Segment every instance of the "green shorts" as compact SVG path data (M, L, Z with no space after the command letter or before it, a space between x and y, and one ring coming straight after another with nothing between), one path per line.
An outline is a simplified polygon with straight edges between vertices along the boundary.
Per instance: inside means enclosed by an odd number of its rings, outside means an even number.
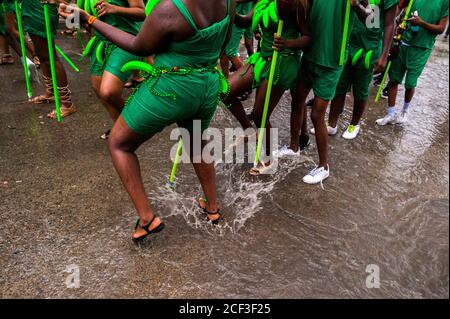
M275 70L274 79L273 85L285 90L289 90L295 86L297 79L300 60L298 54L280 54L277 61L277 65ZM262 72L261 80L268 79L270 75L271 64L271 60L267 60L266 64ZM256 88L261 83L255 83Z
M417 87L418 80L422 73L431 54L432 50L428 49L409 46L401 45L399 49L399 54L393 62L389 75L391 81L395 83L401 84L406 76L405 85L405 89L411 89Z
M315 96L320 98L326 101L330 101L334 98L337 86L341 75L343 71L344 67L335 68L331 68L322 66L310 61L303 59L301 64L300 77L299 81L303 83L307 87L312 88Z
M247 27L249 28L245 29L244 36L246 39L253 39L254 34L252 28L253 27Z
M234 25L233 24L232 34L231 38L227 45L225 49L225 55L230 58L234 57L239 56L239 47L240 43L245 31L245 29L239 28Z
M100 39L92 49L90 57L90 72L91 76L102 76L105 70L119 78L122 82L126 82L130 78L132 71L125 72L121 72L121 69L127 62L139 60L141 62L142 58L121 49L115 45L108 41L105 41L104 52L104 63L100 63L96 57L96 49L101 42Z
M27 33L41 37L46 39L46 30L44 12L44 7L39 0L30 0L26 1L22 1L22 13L24 25L24 29ZM56 5L48 5L49 10L50 22L51 30L53 38L56 36L58 25L59 19Z
M374 63L367 70L365 67L363 61L360 61L353 67L351 59L348 59L340 78L336 90L336 95L344 95L348 92L353 88L353 94L355 101L367 101L369 96L370 84L373 77Z
M166 127L174 123L190 132L193 132L193 120L200 120L202 132L208 128L218 106L220 85L218 72L209 71L201 73L193 73L184 75L180 74L161 74L160 77L149 77L134 93L127 102L122 114L123 119L132 130L137 133L146 136L151 136L162 131Z

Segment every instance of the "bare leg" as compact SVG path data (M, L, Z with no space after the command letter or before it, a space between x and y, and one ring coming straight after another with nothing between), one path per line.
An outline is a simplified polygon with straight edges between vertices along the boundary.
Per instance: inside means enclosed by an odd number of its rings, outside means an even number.
M270 99L269 107L266 121L266 131L265 129L266 137L266 146L265 144L266 155L270 156L270 130L271 128L270 117L272 113L278 104L282 96L283 96L284 90L273 85L272 89L272 93ZM255 112L254 114L255 124L260 128L262 124L262 119L265 101L267 89L267 80L263 80L259 89L257 90L255 102Z
M295 90L292 94L295 95L295 101L297 104L299 108L299 114L301 131L301 135L304 136L309 136L309 134L307 124L307 120L306 101L308 96L311 89L310 87L306 87L304 83L300 82L297 86ZM291 135L291 139L293 138Z
M367 100L363 101L355 101L353 110L352 119L350 124L355 126L358 125L359 125L361 119L364 113L367 106Z
M241 69L244 65L239 56L235 56L235 57L230 58L230 60L232 64L235 69L236 70L237 70Z
M136 133L129 128L121 116L120 116L116 122L112 130L109 141L109 150L115 168L121 179L123 184L131 199L139 216L141 226L147 225L154 218L154 211L150 208L142 179L139 161L135 153L138 147L150 138ZM133 234L134 239L145 235L145 230L138 228ZM159 218L156 217L149 229L152 230L158 227L161 222Z
M220 63L222 72L226 78L228 78L230 73L229 68L229 60L227 56L223 53L222 54L220 57Z
M389 86L388 95L388 106L393 107L396 105L396 101L398 92L398 83L395 83L391 82L387 85Z
M242 102L238 98L238 96L249 90L251 90L253 82L254 76L253 69L254 69L253 65L244 65L241 69L234 73L229 77L230 91L229 95L223 102L228 106L230 111L240 123L244 130L253 127L247 116L243 107Z
M125 101L122 96L123 88L124 83L117 77L109 72L105 71L102 77L96 76L92 77L91 81L94 91L103 104L114 122L118 119L121 113L125 103Z
M405 96L405 101L406 103L410 103L412 100L414 96L415 92L415 88L409 88L411 89L406 89Z
M215 168L213 163L207 163L203 157L199 154L193 154L192 157L199 158L201 159L200 164L198 160L194 160L192 161L194 169L196 173L202 187L203 192L208 202L204 203L209 212L215 212L219 209L217 201L216 182ZM208 219L212 221L216 220L220 218L219 214L208 214ZM206 145L207 141L202 141L202 149ZM192 136L191 137L191 145L193 145Z
M329 101L324 100L318 97L315 97L314 104L311 114L311 118L315 129L316 141L318 149L319 155L319 167L327 168L328 164L328 134L327 127L325 121L325 115L326 111Z
M17 23L15 13L10 13L5 15L5 20L6 26L8 33L12 39L14 49L19 56L21 56L20 40L20 36L17 27ZM25 40L25 45L27 50L30 54L33 57L37 56L36 55L35 49L33 43Z
M343 112L344 110L346 95L344 94L340 95L336 95L332 101L331 104L328 122L329 126L330 126L334 128L336 127L340 116Z
M251 38L244 37L245 46L248 54L248 56L250 56L254 54L254 42L253 37Z

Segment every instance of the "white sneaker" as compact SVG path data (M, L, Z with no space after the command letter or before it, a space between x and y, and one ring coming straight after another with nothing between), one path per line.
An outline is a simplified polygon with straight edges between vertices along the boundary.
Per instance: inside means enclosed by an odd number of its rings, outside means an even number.
M396 122L396 116L393 116L389 114L388 114L383 118L379 118L381 119L376 120L376 124L382 126L384 126L390 124L395 124Z
M347 129L343 134L342 137L347 140L351 140L356 138L360 131L360 125L349 125Z
M338 126L334 127L334 128L328 125L327 126L328 135L332 136L336 135L338 130ZM316 129L312 128L311 127L310 132L313 135L315 135L315 130Z
M273 151L272 155L277 158L290 157L296 156L300 156L300 150L299 150L296 152L295 152L286 145L285 145L278 150Z
M403 111L403 110L398 114L397 115L396 120L396 124L401 124L399 125L405 124L408 120L408 111Z
M329 177L330 172L329 165L327 170L323 167L317 167L313 169L310 173L303 178L303 182L307 184L316 184L320 183Z

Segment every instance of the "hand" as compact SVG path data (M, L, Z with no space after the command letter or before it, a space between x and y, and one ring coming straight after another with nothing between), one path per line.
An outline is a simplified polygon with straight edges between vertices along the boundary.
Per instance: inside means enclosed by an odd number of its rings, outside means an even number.
M373 74L378 74L383 73L386 68L387 64L387 57L380 57L375 63L374 70Z
M116 6L113 5L109 3L105 0L101 0L96 3L95 7L97 11L97 15L99 18L105 15L111 15L116 14Z
M419 16L416 16L412 17L406 20L410 22L412 26L421 26L425 23L424 22Z
M277 37L276 33L274 36L274 40L273 49L277 51L281 51L287 48L288 48L288 40L287 40L282 37Z
M83 10L77 7L78 6L73 6L62 3L60 3L58 11L59 15L65 19L69 18L74 15L79 15L81 24L82 23L86 22L89 18L89 14L88 14Z

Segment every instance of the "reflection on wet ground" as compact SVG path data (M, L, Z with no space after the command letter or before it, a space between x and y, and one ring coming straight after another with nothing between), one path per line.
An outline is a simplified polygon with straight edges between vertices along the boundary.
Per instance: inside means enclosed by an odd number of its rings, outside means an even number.
M400 298L448 297L449 175L448 52L436 50L423 75L408 123L405 127L375 127L374 120L384 114L385 100L377 105L371 99L360 137L352 142L345 141L339 135L330 139L331 178L324 183L324 191L318 186L307 186L300 181L316 159L315 143L299 160L281 162L277 174L256 179L248 176L245 165L218 165L218 186L226 217L225 223L217 229L207 225L192 199L201 192L191 167L185 164L180 167L176 193L167 192L165 185L171 166L167 156L174 142L169 140L170 128L146 144L139 152L145 182L150 200L167 224L166 230L156 238L136 246L129 239L135 216L133 208L111 164L105 142L98 138L111 122L89 87L87 61L80 62L81 74L69 73L78 113L59 125L45 118L51 106L33 106L24 102L25 90L20 66L2 67L0 71L0 217L3 225L0 230L0 297L170 297L264 297L269 298L340 297ZM273 125L280 128L280 144L289 141L290 98L287 94L273 116ZM69 289L65 287L66 267L72 264L80 266L80 289ZM366 288L366 267L372 264L379 266L381 285L379 289ZM226 111L220 108L212 126L221 128L238 126ZM60 44L73 58L79 50L74 39ZM341 133L349 118L351 108L347 108L341 123Z

